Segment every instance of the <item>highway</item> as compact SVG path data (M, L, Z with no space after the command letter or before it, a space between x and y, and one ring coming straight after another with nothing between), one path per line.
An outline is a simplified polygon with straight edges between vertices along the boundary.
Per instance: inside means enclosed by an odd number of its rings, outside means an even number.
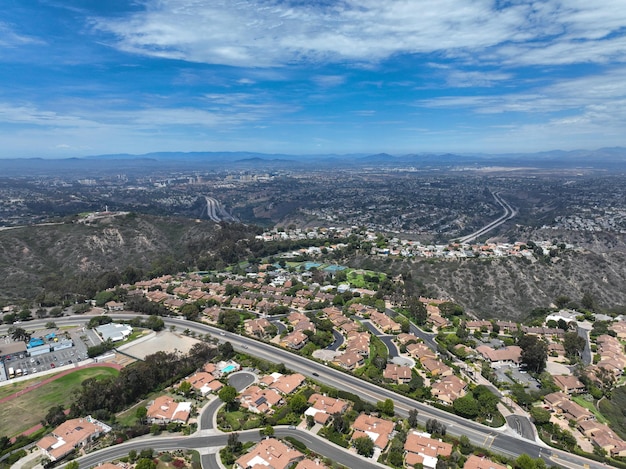
M474 240L480 236L496 228L515 216L519 212L515 209L498 194L500 193L491 193L496 201L504 210L504 214L496 220L490 223L476 231L470 234L458 239L458 242L462 243L468 243Z
M525 453L534 458L541 457L549 464L556 464L566 467L582 467L586 465L591 469L605 468L605 465L559 450L548 448L544 444L523 439L513 432L509 434L506 430L491 428L419 402L332 368L292 353L286 350L233 333L227 332L221 335L222 330L215 327L178 318L163 318L166 326L174 326L182 330L187 329L201 335L210 333L221 341L229 341L236 350L276 363L283 363L287 368L310 377L315 373L315 380L333 387L351 392L370 402L374 403L388 398L394 401L396 413L406 418L410 409L416 409L419 413L418 421L423 424L430 418L436 419L447 426L448 433L457 436L466 435L473 444L513 458ZM83 324L90 316L55 318L56 325L75 324ZM127 319L136 315L113 313L108 315L116 319ZM26 323L26 327L45 324L46 320L37 320ZM185 440L184 445L178 440L179 447L186 447L194 444L193 437L186 437L193 442ZM219 445L222 440L218 439L210 443Z

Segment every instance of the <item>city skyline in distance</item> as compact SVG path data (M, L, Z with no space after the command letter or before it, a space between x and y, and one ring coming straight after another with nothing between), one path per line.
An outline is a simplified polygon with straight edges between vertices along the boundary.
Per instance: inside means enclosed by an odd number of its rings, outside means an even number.
M595 4L578 0L567 2L420 1L290 1L194 2L186 0L88 2L84 0L59 1L11 1L0 21L0 84L0 137L4 143L0 158L62 158L121 153L240 151L282 154L331 154L496 153L500 154L626 146L624 103L626 99L626 11L618 1Z

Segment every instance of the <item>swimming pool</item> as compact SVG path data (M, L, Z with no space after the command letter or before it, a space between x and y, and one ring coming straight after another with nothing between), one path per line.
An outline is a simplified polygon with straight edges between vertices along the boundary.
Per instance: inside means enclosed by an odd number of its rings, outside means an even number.
M236 367L235 365L229 365L227 366L221 370L223 374L224 373L228 373L233 371L237 368Z

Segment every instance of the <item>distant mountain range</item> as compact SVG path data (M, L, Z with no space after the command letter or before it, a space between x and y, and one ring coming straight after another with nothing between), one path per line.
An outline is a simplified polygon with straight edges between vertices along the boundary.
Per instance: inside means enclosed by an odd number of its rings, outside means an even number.
M84 175L125 171L168 170L181 170L224 169L236 167L277 169L282 167L294 169L314 166L318 168L369 166L394 167L411 167L419 169L468 169L489 166L543 168L574 168L626 170L626 147L613 147L594 150L551 151L532 153L484 154L422 153L395 155L385 153L373 154L330 154L308 155L274 154L251 152L156 152L139 155L127 154L111 154L87 156L80 158L48 159L42 158L0 159L0 171L6 176L40 175L58 173L78 172Z

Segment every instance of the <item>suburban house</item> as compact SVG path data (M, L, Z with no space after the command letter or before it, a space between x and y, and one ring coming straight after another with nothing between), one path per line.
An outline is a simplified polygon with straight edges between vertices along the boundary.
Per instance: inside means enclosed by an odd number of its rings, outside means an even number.
M273 413L273 407L274 407L282 402L282 396L274 390L270 389L262 389L257 386L251 386L241 393L239 399L241 407L248 409L251 412L261 414L269 414Z
M409 355L420 360L428 358L435 359L437 356L436 352L434 351L424 343L411 343L406 346L406 349Z
M385 366L386 367L383 373L383 377L386 379L391 380L399 384L407 384L411 381L412 377L412 369L407 366L402 366L390 363Z
M353 370L363 365L365 362L363 355L353 352L349 351L335 357L333 362L343 368L347 370Z
M457 398L462 397L466 394L467 383L454 375L450 375L442 378L440 381L431 384L431 394L443 404L451 405Z
M286 469L298 461L305 457L302 453L273 438L268 438L261 441L246 454L237 459L234 466L237 469L248 469L265 467L269 469Z
M305 411L305 415L312 415L316 423L325 424L332 415L336 413L344 413L348 407L348 402L344 401L344 400L332 398L318 393L315 393L310 396L308 400L310 407Z
M400 324L395 321L385 314L380 312L376 310L370 311L370 318L373 323L382 331L386 333L397 333L401 332L401 328Z
M394 429L394 424L392 421L386 420L365 414L360 414L355 421L353 425L354 430L351 441L363 436L367 436L374 442L374 446L382 450L387 446L390 436Z
M204 396L212 392L217 392L223 387L223 383L216 379L213 374L205 371L201 371L196 373L190 377L186 379L197 392Z
M359 332L354 330L347 333L346 344L346 351L354 352L361 355L365 357L369 356L370 347L370 343L371 337L369 333L365 332Z
M485 345L481 345L476 348L477 352L493 365L512 364L519 365L521 361L521 354L522 350L521 347L513 345L498 349L494 349Z
M275 331L275 327L265 318L258 318L244 321L244 328L246 334L260 338L264 338L268 336L270 332Z
M499 464L492 461L486 458L475 455L470 455L464 464L463 469L507 469L506 465Z
M449 376L453 374L453 370L448 366L438 359L427 358L423 360L422 359L421 363L424 369L433 376Z
M76 448L83 447L103 434L108 432L112 429L104 424L90 417L67 420L60 425L37 443L43 454L52 461L57 461L70 453Z
M405 459L407 466L414 466L418 464L422 464L424 468L435 469L439 456L447 457L451 455L452 451L452 444L431 438L425 434L412 432L407 437L404 447L406 452Z
M327 466L322 462L318 460L312 461L314 460L308 459L304 459L300 461L297 464L294 469L328 469L328 466Z
M191 402L175 402L173 398L168 396L160 396L154 400L152 404L149 407L147 413L147 418L150 423L166 424L171 422L186 423L189 417L191 410Z
M557 375L553 377L555 383L564 393L569 394L577 394L585 391L585 387L583 383L576 377L572 375Z
M305 376L299 373L295 373L288 375L281 375L271 383L268 385L269 389L272 389L284 395L288 395L292 393L301 386L301 384L306 380Z
M297 350L301 349L306 344L308 340L308 336L301 331L294 331L283 338L280 343L282 346Z
M626 456L626 442L619 437L606 425L596 421L597 420L587 420L579 423L578 427L581 432L590 439L594 445L603 449L612 456Z

